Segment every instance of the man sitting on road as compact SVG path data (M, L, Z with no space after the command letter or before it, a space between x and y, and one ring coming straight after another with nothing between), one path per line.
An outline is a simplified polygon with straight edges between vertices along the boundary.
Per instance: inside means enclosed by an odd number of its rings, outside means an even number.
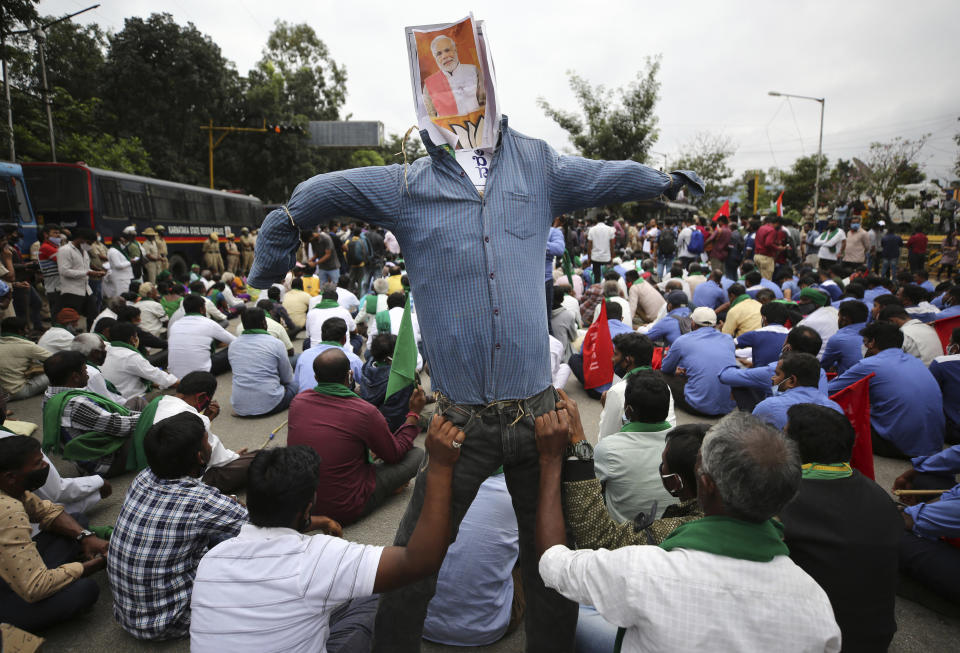
M313 369L314 362L317 356L330 349L339 349L347 356L354 379L362 379L364 361L351 350L347 344L348 328L346 323L342 318L336 317L325 321L321 330L322 340L313 344L298 357L294 373L294 377L299 393L311 389L316 385L315 375Z
M246 448L234 451L224 446L219 437L211 432L211 423L220 413L220 405L214 398L218 384L215 376L207 372L191 372L182 379L175 394L160 398L153 421L156 424L172 416L184 413L196 415L203 421L211 451L210 459L202 478L203 482L214 487L225 493L236 492L245 486L248 466L255 454L247 452Z
M602 406L599 425L598 439L620 432L623 425L624 397L626 390L626 383L630 376L641 370L651 369L652 358L654 349L653 344L647 336L637 333L624 333L616 336L613 340L614 349L613 358L614 369L622 374L622 377L615 377L613 385L601 396ZM673 397L671 392L666 420L674 427L676 423Z
M380 333L374 338L370 349L372 357L364 363L358 383L358 392L361 397L379 410L386 420L390 430L394 431L400 427L405 419L411 395L414 389L412 385L395 392L387 399L386 395L392 364L392 359L397 337L391 333Z
M304 329L308 312L310 308L310 295L303 288L303 282L301 278L297 277L291 281L291 288L283 296L282 303L298 331Z
M190 294L198 296L203 300L205 308L205 315L226 329L229 323L226 315L221 312L210 298L205 296L207 291L206 287L202 281L195 281L189 284ZM187 313L186 308L182 301L179 306L170 317L168 323L168 334L176 321L184 317Z
M722 329L723 333L735 337L747 332L759 329L762 325L761 312L761 304L747 294L744 285L737 283L730 286L728 290L729 301ZM723 306L718 309L719 313L725 310Z
M681 291L671 291L666 295L667 311L665 315L653 324L647 327L639 327L638 332L647 335L653 342L660 342L667 346L672 345L674 341L682 335L690 332L690 309L688 305L689 301L687 295Z
M195 653L249 650L281 650L293 653L320 651L368 651L379 594L437 573L450 541L450 511L452 475L464 434L440 415L432 421L426 442L430 462L424 507L407 546L378 547L353 543L339 538L340 526L324 517L314 516L315 491L323 476L321 457L308 447L296 446L260 451L251 465L247 495L250 523L242 526L238 536L211 548L200 562L194 582L190 623L191 649ZM309 536L304 533L320 528L328 533Z
M45 461L38 441L28 436L11 435L0 439L0 594L0 622L30 631L37 631L61 624L89 610L98 599L99 588L96 582L86 577L104 568L107 543L86 529L87 521L83 515L71 516L62 506L40 498L35 493L45 485L52 466ZM31 523L39 524L41 533L33 540Z
M715 329L716 315L712 309L700 306L691 314L692 331L679 337L670 349L663 361L661 369L670 388L674 399L680 408L698 415L714 416L725 415L736 408L728 390L716 381L719 372L730 365L736 365L734 340L730 336Z
M827 407L801 403L789 407L785 434L797 445L802 465L802 478L797 496L780 511L779 516L785 528L784 539L792 560L817 581L829 597L841 632L845 651L887 651L897 626L894 611L898 581L897 564L898 546L903 526L894 503L883 489L849 465L856 434L846 416ZM858 582L848 582L853 576Z
M784 304L777 302L771 301L761 305L761 328L744 333L735 339L738 358L749 359L750 365L754 367L764 366L777 360L789 331L784 325L789 319L788 312Z
M351 334L356 332L356 327L354 319L346 309L339 305L335 286L328 284L324 289L322 294L311 300L311 306L306 319L306 333L303 346L303 352L322 339L322 327L327 320L333 318L342 318L347 325L348 330Z
M904 336L902 351L918 358L928 367L937 356L943 355L943 347L935 329L917 319L910 316L902 306L891 304L883 308L878 315L878 320L891 322L899 327Z
M839 374L844 372L862 359L862 338L859 333L865 327L869 312L867 305L858 301L850 301L842 303L838 309L838 331L830 337L823 350L823 354L820 363L824 370L835 371Z
M708 645L717 650L775 650L788 641L794 650L840 651L840 633L828 597L818 584L789 558L789 551L772 519L795 496L801 481L800 463L795 448L777 430L751 416L736 411L713 426L703 441L697 466L698 501L706 517L679 526L658 546L627 546L614 551L569 550L559 493L548 490L561 482L561 466L554 464L549 474L541 473L536 538L540 572L545 584L573 601L594 606L604 619L625 629L621 651L682 650ZM571 426L564 409L536 418L537 438L565 436ZM669 615L684 615L682 628Z
M288 444L305 444L316 450L322 459L320 481L316 489L316 500L313 507L314 514L325 514L342 523L349 524L369 514L416 475L423 457L423 450L412 445L419 432L419 415L425 404L425 394L418 388L411 395L406 421L392 434L383 416L377 409L350 390L353 385L352 373L346 354L337 348L332 348L318 355L313 363L316 386L296 396L290 406L288 436ZM382 465L373 463L370 454L383 459Z
M782 430L786 427L788 409L797 404L810 404L824 406L843 415L843 410L839 405L822 394L818 387L821 370L816 357L809 354L790 352L776 362L776 370L771 380L777 393L757 404L752 414Z
M81 316L74 308L63 308L57 313L56 318L51 327L44 332L36 344L52 354L69 349L78 330L78 324Z
M229 345L228 352L232 376L232 391L230 401L235 413L240 416L267 416L286 410L298 390L284 344L268 332L265 312L258 308L247 308L241 317L243 331L240 336Z
M102 366L102 376L112 383L121 396L133 399L143 397L155 387L165 389L176 385L179 378L152 365L139 350L139 337L136 325L129 322L116 322L110 329L111 342Z
M201 557L211 547L238 534L249 515L243 505L200 480L212 456L205 426L199 416L180 413L154 424L147 434L143 443L149 467L137 474L126 495L109 546L107 570L114 601L114 617L125 631L140 640L163 640L184 637L189 632L191 593L196 569Z
M46 376L39 371L39 366L52 354L26 338L27 320L22 317L6 317L0 324L0 388L9 393L11 401L29 398L41 393L45 390L49 382Z
M216 375L227 372L230 368L227 348L223 348L211 355L211 347L216 342L222 343L221 347L232 343L236 338L206 315L206 305L202 296L192 294L184 298L182 305L186 315L170 327L168 344L170 373L180 378L193 371L207 371Z
M142 398L133 398L129 399L120 394L115 385L103 376L101 369L107 355L107 344L97 334L85 333L76 336L69 350L81 352L86 358L86 367L88 375L86 390L107 398L114 402L135 410L141 409L145 403Z

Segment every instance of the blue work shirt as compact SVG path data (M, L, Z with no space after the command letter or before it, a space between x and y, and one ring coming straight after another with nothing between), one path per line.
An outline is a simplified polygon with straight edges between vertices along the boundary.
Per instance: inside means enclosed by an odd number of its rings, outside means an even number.
M737 348L752 348L752 363L754 367L764 366L779 359L783 346L789 331L784 325L774 324L752 331L746 332L735 339Z
M549 228L556 215L586 208L675 194L689 181L701 193L703 185L695 173L677 172L668 175L633 161L606 161L559 155L543 141L524 136L509 128L503 117L500 138L482 197L448 150L433 144L426 132L420 132L429 154L410 164L360 168L318 175L298 185L286 206L271 212L264 220L258 236L255 260L248 283L262 289L283 278L295 263L301 230L347 216L386 228L396 235L404 254L434 386L456 403L477 404L531 397L552 385L546 311L531 311L531 307L543 304L543 265Z
M545 271L545 282L553 280L553 276L554 258L563 255L565 250L565 243L562 230L552 226L549 231L546 248Z
M689 317L691 313L690 308L683 306L672 310L650 327L646 334L648 338L653 341L664 340L668 346L673 344L674 341L682 335L679 321L674 318L683 317Z
M938 320L958 316L960 316L960 304L955 304L955 305L944 308L935 316L935 320Z
M709 278L708 280L698 285L693 292L692 304L696 307L706 306L714 310L728 300L728 294L721 285Z
M832 302L833 301L838 301L843 294L843 289L835 282L830 279L819 284L815 284L814 287L819 289L828 294Z
M243 333L229 344L228 355L232 371L232 389L230 400L233 410L240 416L264 415L274 409L284 397L286 387L294 384L293 372L285 346L280 340L269 334L253 334Z
M912 456L930 455L939 451L943 445L945 424L941 391L937 382L921 360L896 348L890 348L864 359L830 381L829 390L831 395L872 373L876 374L869 382L870 410L871 425L878 435L890 441L905 454Z
M720 371L718 378L721 384L732 387L765 389L768 396L772 395L772 379L775 373L779 359L763 366L747 368L741 368L735 364L728 366ZM825 373L821 368L818 390L825 397L828 393L828 380Z
M937 356L931 363L928 369L937 382L941 389L945 416L955 425L960 425L960 354Z
M902 238L899 235L887 233L880 240L881 258L888 259L899 259L900 250L903 246Z
M784 297L782 290L777 284L770 280L762 278L759 284L746 289L747 294L755 300L757 292L764 288L769 289L774 292L776 299L783 299Z
M953 538L960 537L960 484L939 496L939 500L933 503L922 503L905 508L904 512L910 515L914 523L912 531L916 535L933 540L937 540L941 537Z
M633 331L632 327L619 320L609 318L607 322L611 340L622 333L632 333ZM602 393L609 389L612 385L612 382L591 388L597 392ZM583 354L583 345L581 344L580 354Z
M684 390L684 396L688 404L697 410L707 415L722 415L737 409L728 388L716 382L717 376L723 368L736 364L734 342L732 337L709 327L702 327L679 337L670 348L662 364L662 373L671 374L679 367L686 369L687 380Z
M339 346L324 344L317 344L304 351L298 358L294 374L296 383L300 392L314 388L317 384L313 368L313 363L317 356L328 349L337 348L344 352L348 359L355 382L359 382L363 377L363 361L355 354L345 346Z
M857 323L840 328L837 332L828 339L821 360L821 367L826 370L835 370L839 375L862 360L862 347L863 339L859 332L865 327L867 323Z
M863 301L869 308L872 308L875 298L887 294L891 294L889 290L881 285L874 288L865 290Z
M801 386L789 389L777 395L771 396L759 402L751 413L779 429L784 429L788 421L787 411L792 405L807 403L828 407L842 414L843 410L839 405L822 394L818 388Z
M791 300L795 302L799 296L801 290L798 283L799 279L796 277L794 277L789 279L785 279L782 284L782 291L789 289L791 292Z
M935 293L936 289L935 285L928 279L928 280L918 285L931 293Z

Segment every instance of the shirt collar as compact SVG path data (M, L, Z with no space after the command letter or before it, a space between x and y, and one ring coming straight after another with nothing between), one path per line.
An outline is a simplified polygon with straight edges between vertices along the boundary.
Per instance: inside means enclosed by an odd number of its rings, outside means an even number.
M309 537L293 529L285 527L260 527L250 523L242 524L238 537L239 539L258 540L266 540L275 539L292 535L299 537Z

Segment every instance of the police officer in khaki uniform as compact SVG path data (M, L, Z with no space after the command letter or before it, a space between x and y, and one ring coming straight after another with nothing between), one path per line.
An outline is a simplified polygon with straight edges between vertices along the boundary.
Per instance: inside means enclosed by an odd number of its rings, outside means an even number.
M240 244L240 248L242 259L242 272L244 275L249 274L250 269L254 260L254 256L255 240L246 226L241 229Z
M157 225L156 230L157 234L156 241L158 252L160 258L158 267L160 271L165 271L169 270L169 263L167 245L163 237L166 230L163 225Z
M205 267L215 274L221 274L224 270L224 265L220 250L219 237L216 232L211 232L207 240L203 245L204 263Z
M144 275L149 283L155 284L159 270L160 258L156 238L157 232L152 228L149 227L141 233L146 238L141 247L144 263Z
M236 242L236 235L228 230L225 235L226 240L224 247L226 258L225 269L235 275L240 275L240 252Z

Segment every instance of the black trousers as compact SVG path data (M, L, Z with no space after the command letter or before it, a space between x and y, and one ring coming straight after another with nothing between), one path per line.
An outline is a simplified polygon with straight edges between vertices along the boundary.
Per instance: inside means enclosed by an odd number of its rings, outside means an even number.
M940 540L933 540L918 536L910 532L904 532L901 538L899 550L900 570L933 592L954 603L960 602L960 549Z
M89 331L97 315L95 311L96 306L91 295L84 296L72 294L61 293L55 309L51 306L51 319L56 322L56 314L64 308L72 308L86 318L87 330Z
M89 578L80 578L54 594L40 601L29 603L24 600L4 581L0 579L0 622L9 623L28 632L36 632L70 619L87 610L98 600L99 588L96 582ZM77 561L80 548L78 543L62 536L41 532L34 540L41 557L48 568L55 568L67 563ZM89 523L85 515L79 514L71 514L84 528Z

